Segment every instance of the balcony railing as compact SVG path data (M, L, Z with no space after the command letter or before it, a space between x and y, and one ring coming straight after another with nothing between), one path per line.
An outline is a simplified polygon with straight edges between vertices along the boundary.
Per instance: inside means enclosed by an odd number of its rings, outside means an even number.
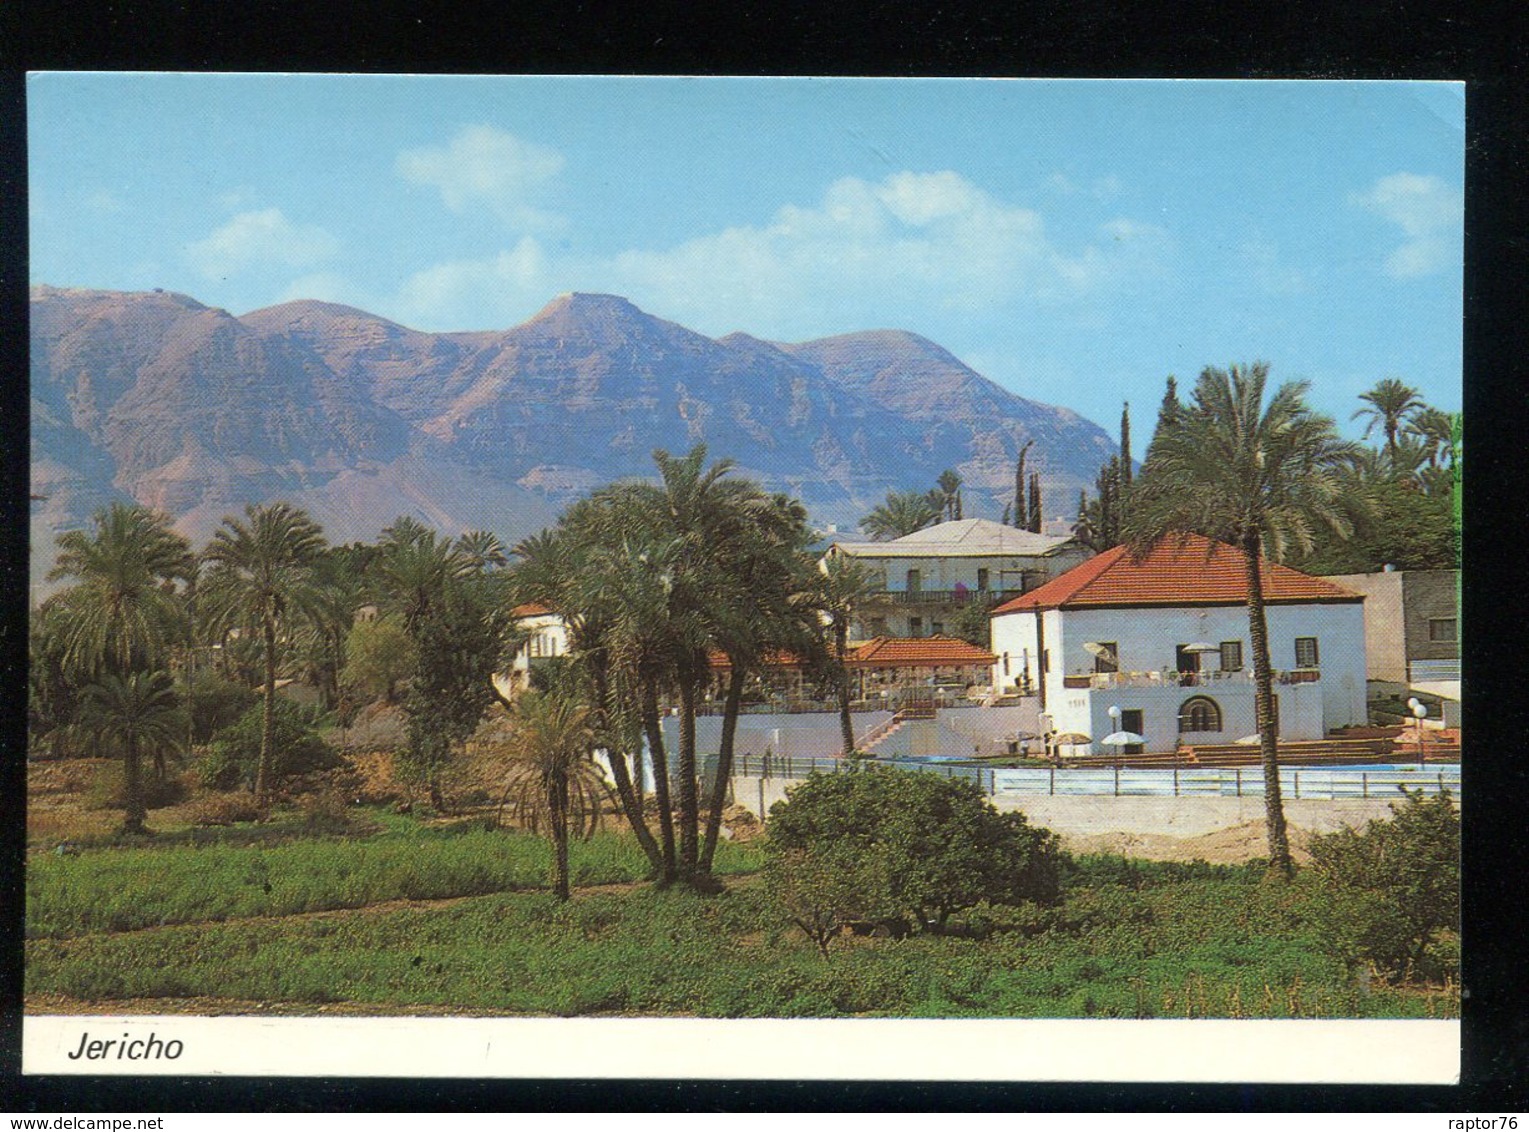
M1019 596L1025 591L1018 589L988 590L969 589L961 590L942 590L920 589L916 590L886 590L869 593L862 600L863 604L917 605L921 604L956 605L972 603L993 604Z
M1230 685L1253 686L1253 674L1247 670L1225 671L1214 670L1198 672L1157 671L1147 672L1090 673L1063 675L1063 687L1071 689L1097 689L1163 687L1224 687ZM1298 669L1273 672L1274 682L1281 685L1319 682L1320 669Z

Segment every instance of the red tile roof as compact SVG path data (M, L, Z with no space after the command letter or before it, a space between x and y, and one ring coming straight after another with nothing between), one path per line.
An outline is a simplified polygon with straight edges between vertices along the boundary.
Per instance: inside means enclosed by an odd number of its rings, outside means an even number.
M849 667L931 667L990 666L996 662L996 656L961 639L941 636L901 638L878 637L857 647L847 659Z
M906 668L978 666L987 667L997 662L996 656L961 639L939 636L917 638L900 638L878 637L850 648L846 656L846 666L853 668ZM802 663L799 657L778 651L770 655L766 663L771 667L798 667ZM710 653L710 666L714 669L730 669L728 658L720 650Z
M1090 559L1049 582L994 609L993 615L1048 609L1159 606L1232 605L1245 603L1247 590L1243 555L1234 547L1198 536L1164 539L1139 562L1133 560L1127 547L1119 546ZM1362 595L1327 581L1263 559L1260 563L1266 604L1295 604L1363 601Z

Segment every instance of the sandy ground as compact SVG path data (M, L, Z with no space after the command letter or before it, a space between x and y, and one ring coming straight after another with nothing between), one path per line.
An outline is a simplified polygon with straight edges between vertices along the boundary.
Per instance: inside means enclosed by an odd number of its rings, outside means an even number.
M1196 860L1220 864L1236 864L1268 856L1265 826L1262 821L1255 821L1193 837L1178 838L1166 835L1117 832L1086 835L1061 835L1063 848L1075 854L1108 853L1153 860L1186 862ZM1305 847L1310 834L1291 825L1288 829L1293 858L1300 864L1311 859Z

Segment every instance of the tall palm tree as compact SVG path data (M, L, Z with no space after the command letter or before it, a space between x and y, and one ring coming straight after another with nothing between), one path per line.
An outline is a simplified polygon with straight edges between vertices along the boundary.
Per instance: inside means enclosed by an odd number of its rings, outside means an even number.
M1417 439L1423 447L1430 469L1450 464L1453 456L1455 423L1451 414L1432 407L1425 407L1415 412L1405 430Z
M911 534L938 521L941 513L926 495L915 492L902 492L890 491L886 499L861 520L861 529L875 541L886 541Z
M594 738L587 709L565 696L528 692L520 696L511 717L507 751L511 759L502 803L535 833L545 824L554 847L552 886L559 901L570 898L568 855L569 834L587 837L597 828L608 792L599 768L592 758Z
M145 754L157 756L176 746L185 726L169 675L159 672L127 675L108 674L84 690L80 716L81 726L95 735L104 745L119 752L124 762L123 789L124 821L122 829L125 833L146 834L146 808L142 786L142 758Z
M824 562L821 583L821 608L827 619L834 643L833 655L839 704L842 756L848 758L856 750L850 708L850 682L847 664L849 630L857 605L875 589L872 574L864 565L843 554L832 554Z
M1357 446L1338 440L1331 419L1314 413L1305 403L1306 383L1286 383L1266 400L1268 365L1261 362L1224 371L1208 367L1201 373L1190 404L1154 438L1152 458L1137 481L1127 536L1138 554L1173 534L1196 533L1240 549L1244 563L1255 682L1255 706L1265 777L1266 821L1271 873L1286 877L1292 866L1280 791L1270 657L1263 594L1262 561L1312 551L1314 530L1321 524L1346 538L1353 528L1345 502L1343 469L1355 458Z
M963 482L962 477L953 469L948 469L941 473L937 480L938 489L942 498L945 517L950 520L959 520L962 516L960 489Z
M141 506L115 503L95 514L95 532L70 531L58 537L59 554L48 580L75 579L77 583L56 600L56 629L65 666L86 677L102 673L121 675L161 667L172 647L184 640L188 625L184 606L174 591L174 580L189 578L192 562L189 543L169 529L166 520Z
M1368 437L1378 424L1382 429L1388 454L1396 450L1398 434L1410 416L1427 407L1417 390L1394 378L1380 380L1373 389L1359 395L1359 399L1366 404L1353 414L1351 419L1364 419L1368 421L1364 435Z
M293 614L314 604L309 572L325 547L322 529L304 511L283 503L247 506L244 522L227 516L202 555L213 567L204 592L221 620L260 633L264 666L264 701L262 738L255 785L256 798L264 799L270 785L279 640L290 633Z
M466 532L457 539L455 549L472 569L478 571L487 571L490 567L501 568L508 564L506 549L498 536L486 530L474 529Z

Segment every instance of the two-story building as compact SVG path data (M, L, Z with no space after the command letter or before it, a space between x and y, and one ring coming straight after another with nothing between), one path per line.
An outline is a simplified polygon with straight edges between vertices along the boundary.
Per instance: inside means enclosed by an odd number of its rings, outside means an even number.
M550 659L567 656L569 648L567 627L562 617L540 603L525 603L513 609L511 615L525 640L515 654L509 671L495 676L493 681L503 695L509 695L528 686L530 673L533 667Z
M1142 734L1147 751L1169 751L1182 744L1234 742L1257 732L1244 558L1237 549L1194 536L1165 540L1138 562L1120 546L993 610L994 685L1001 691L1038 694L1043 724L1053 731L1087 736L1093 752L1108 753L1098 740L1114 731ZM1352 590L1265 560L1261 567L1271 661L1275 670L1276 714L1282 739L1320 740L1333 728L1366 723L1364 596Z
M857 604L850 634L859 639L882 637L915 638L952 634L956 615L976 602L986 608L1037 587L1090 557L1093 551L1073 538L1038 534L984 519L967 519L938 524L897 539L881 542L836 542L827 555L851 558L872 574L875 591Z

